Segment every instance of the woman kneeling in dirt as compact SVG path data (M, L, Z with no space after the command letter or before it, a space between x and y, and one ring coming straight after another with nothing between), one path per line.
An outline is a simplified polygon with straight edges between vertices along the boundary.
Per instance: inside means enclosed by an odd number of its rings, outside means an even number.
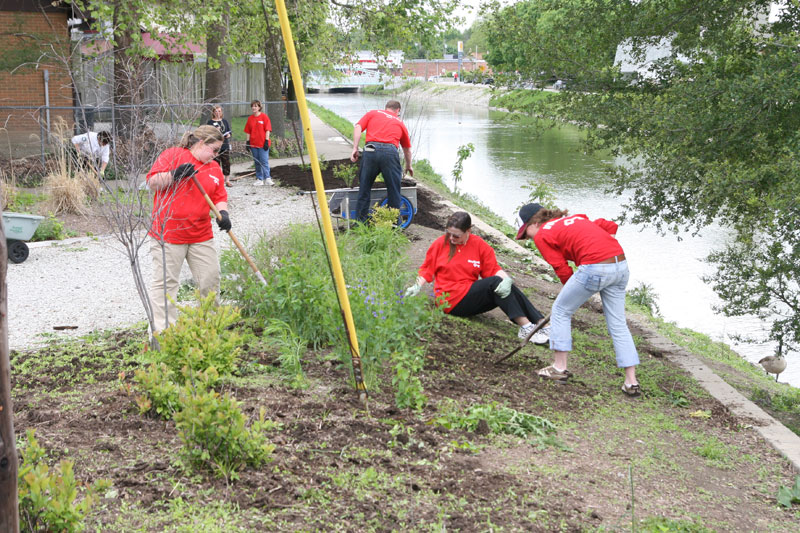
M625 380L621 391L630 396L639 396L640 390L635 371L639 358L625 318L625 296L629 273L627 262L622 248L615 237L618 225L614 222L602 219L591 221L583 214L568 216L567 210L547 209L536 203L523 206L518 214L521 224L516 239L533 239L544 259L552 266L564 285L552 307L550 348L554 351L554 364L538 371L539 376L549 379L563 381L572 375L567 369L567 354L572 349L571 318L575 311L595 293L600 292L608 330L613 342L618 367L625 369ZM575 274L566 261L573 261L578 267Z
M471 216L465 212L456 212L447 219L445 234L434 241L428 250L415 285L408 288L405 293L406 297L417 295L425 283L434 281L434 293L437 298L443 296L446 303L445 312L455 316L465 317L477 315L500 307L511 320L520 326L518 337L525 339L537 323L544 317L514 284L510 276L501 269L497 263L494 250L480 237L471 233ZM530 340L537 344L547 344L549 336L549 327L544 327L533 335Z
M222 215L216 222L221 230L231 230L231 223L227 210L227 194L221 169L214 159L223 145L223 138L217 127L205 125L185 134L178 147L169 148L160 154L146 177L149 188L155 192L150 234L153 265L153 281L150 292L155 331L161 331L177 320L177 311L174 304L179 288L179 276L184 259L188 264L202 296L211 291L219 292L220 270L209 214L209 205L195 183L196 178Z

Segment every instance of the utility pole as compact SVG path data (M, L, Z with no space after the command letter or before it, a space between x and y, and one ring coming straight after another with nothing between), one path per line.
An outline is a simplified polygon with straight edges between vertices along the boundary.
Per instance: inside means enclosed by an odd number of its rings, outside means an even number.
M10 387L10 365L8 339L7 301L8 297L6 277L8 265L6 239L0 239L0 533L18 533L19 529L17 484L18 462L16 450ZM2 220L0 220L0 231L4 232Z

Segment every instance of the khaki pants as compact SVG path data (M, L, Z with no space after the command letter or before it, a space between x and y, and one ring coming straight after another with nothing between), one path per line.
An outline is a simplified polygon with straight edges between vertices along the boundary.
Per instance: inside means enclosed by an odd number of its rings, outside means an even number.
M164 291L166 286L166 293L172 300L176 300L179 288L179 277L184 260L187 261L193 277L202 296L206 296L211 290L219 294L220 270L215 244L213 239L201 243L185 244L177 244L163 243L151 237L151 245L150 250L153 261L153 279L150 291L150 299L154 316L155 332L161 331L177 321L177 308L173 303L165 299ZM162 257L162 243L164 254Z

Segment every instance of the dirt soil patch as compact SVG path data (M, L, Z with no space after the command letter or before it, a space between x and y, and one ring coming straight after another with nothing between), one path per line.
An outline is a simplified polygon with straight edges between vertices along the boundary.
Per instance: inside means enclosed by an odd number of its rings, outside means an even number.
M621 394L622 373L616 368L599 308L586 304L573 319L575 348L570 367L576 376L566 385L538 379L535 371L551 362L550 350L530 345L500 366L493 361L517 345L516 328L497 310L473 319L446 318L441 328L422 339L426 365L420 376L429 403L419 412L396 409L389 375L379 390L371 390L368 411L359 403L345 367L310 349L302 361L312 386L304 390L293 389L280 375L278 354L248 347L237 378L225 385L252 417L262 408L283 427L269 435L276 448L273 461L262 468L242 470L239 479L230 482L185 470L178 461L180 441L173 423L139 415L128 389L138 358L118 355L138 352L146 335L138 329L28 353L12 353L15 426L19 435L32 427L54 459L74 459L79 480L112 479L115 488L101 499L87 529L129 531L600 531L629 530L633 519L641 530L659 531L658 524L704 526L717 531L797 531L797 515L776 506L777 487L795 483L792 468L744 421L737 419L634 332L642 360L639 372L645 395L633 400ZM548 419L558 427L554 435L540 440L492 434L484 422L473 432L445 427L440 421L446 405L468 406L493 402ZM498 258L538 308L547 313L558 290L537 267L517 256L502 255ZM430 242L441 234L443 214L437 198L421 194L420 206L434 221L409 227L409 269L418 267ZM276 170L275 176L282 184L303 187L309 176L293 168L297 181L291 182Z

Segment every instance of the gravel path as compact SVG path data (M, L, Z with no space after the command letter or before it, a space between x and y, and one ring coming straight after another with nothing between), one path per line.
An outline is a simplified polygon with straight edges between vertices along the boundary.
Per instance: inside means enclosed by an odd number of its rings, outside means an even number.
M29 258L22 264L9 264L7 281L9 298L8 305L9 347L18 350L34 347L54 337L79 336L97 330L130 325L145 319L145 313L135 288L127 256L118 241L108 235L97 238L89 237L29 244L31 249ZM298 195L296 191L277 187L252 187L252 179L244 178L229 188L229 208L234 232L244 244L262 234L275 235L293 223L316 223L312 205L308 195ZM334 131L312 116L312 126L319 153L331 160L349 156L349 144ZM140 253L145 279L149 287L152 270L149 248L146 243ZM213 224L218 247L229 248L234 245L226 235L220 235ZM233 172L252 167L252 163L234 165ZM191 279L188 267L184 264L181 279ZM59 326L77 326L76 330L54 330Z

